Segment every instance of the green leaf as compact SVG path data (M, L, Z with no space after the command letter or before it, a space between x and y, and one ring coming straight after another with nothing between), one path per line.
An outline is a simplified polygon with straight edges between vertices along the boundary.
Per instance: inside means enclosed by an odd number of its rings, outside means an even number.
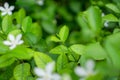
M103 48L100 44L99 42L95 42L97 43L92 43L86 46L85 50L85 54L82 54L85 56L89 58L92 58L96 60L102 60L106 58L107 56L107 54Z
M70 45L70 49L77 54L81 55L85 53L85 46L80 44L75 44L71 46Z
M57 72L59 72L64 69L67 68L68 60L67 56L65 54L61 54L58 58L57 61Z
M58 35L59 35L60 40L63 42L65 42L69 34L69 28L67 26L63 26L60 30Z
M25 10L23 9L24 8L20 9L16 15L16 19L17 23L21 25L24 18L25 18L26 14Z
M30 32L32 23L32 19L28 16L25 18L24 19L22 22L22 28L23 32Z
M120 69L120 61L119 63L120 57L120 44L119 46L120 42L120 33L114 33L114 34L107 37L104 43L104 46L109 56L110 61L111 59L111 63L112 65L111 66L117 69Z
M103 20L106 21L117 22L120 21L116 18L118 17L116 17L112 14L108 14L108 15L103 16Z
M9 50L8 46L7 46L3 44L3 40L0 40L0 54L4 54Z
M14 78L17 80L28 80L28 78L30 74L30 65L27 63L24 63L17 65L14 70Z
M45 67L47 63L52 62L52 61L51 57L44 53L39 52L35 52L34 54L34 58L36 65L40 68L44 68Z
M13 62L14 64L15 58L8 54L4 54L6 55L0 56L0 68L1 68L11 65Z
M21 46L17 46L15 49L9 52L10 55L18 59L23 59L28 60L32 58L33 56L34 51L31 49Z
M63 45L60 45L50 50L50 53L57 54L69 53L68 52L68 51L67 47Z
M88 23L90 28L95 34L99 34L100 31L102 27L102 20L101 15L101 11L97 6L93 6L89 8L88 9L85 13L87 17Z
M105 5L106 7L117 13L120 13L120 11L118 7L114 4L110 3L109 3Z
M60 39L55 36L51 36L51 41L58 42L60 42Z
M7 33L10 32L12 29L12 17L8 15L4 17L2 21L2 29L5 34L9 34Z
M41 25L40 27L38 23L33 23L31 27L31 33L33 33L39 40L42 36L42 32Z

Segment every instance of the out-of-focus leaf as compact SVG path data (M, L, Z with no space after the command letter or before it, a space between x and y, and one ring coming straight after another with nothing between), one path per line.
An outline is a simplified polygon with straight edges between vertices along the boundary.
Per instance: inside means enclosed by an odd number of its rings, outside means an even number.
M114 4L110 3L109 3L105 5L106 7L117 13L120 13L120 11L118 7Z
M28 78L30 74L30 65L27 63L24 63L17 65L14 70L14 78L17 80L28 80Z
M22 22L22 30L25 32L30 32L32 23L32 19L28 16L24 18Z
M34 58L36 65L40 68L45 68L46 64L52 61L51 57L44 53L39 52L35 52L34 54Z

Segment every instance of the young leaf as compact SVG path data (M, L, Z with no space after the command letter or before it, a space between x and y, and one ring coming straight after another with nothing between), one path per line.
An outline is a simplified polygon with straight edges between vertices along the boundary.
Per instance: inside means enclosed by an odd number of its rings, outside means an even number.
M55 36L51 36L51 41L58 42L60 42L60 39Z
M58 57L57 62L57 72L59 72L63 69L67 68L68 60L67 56L64 54L62 54Z
M34 58L35 62L38 67L43 68L45 67L47 63L52 61L51 57L50 57L44 53L39 52L35 52L34 54Z
M60 30L59 35L59 37L62 42L65 42L69 34L69 28L67 26L63 26Z
M77 54L81 55L85 53L85 46L84 45L76 44L71 46L70 45L70 49Z
M24 19L22 22L22 28L23 32L30 32L32 23L32 19L28 16L25 18Z
M0 68L1 68L11 65L13 62L14 64L15 58L8 54L4 54L6 55L0 56Z
M12 30L12 17L8 15L4 17L2 21L2 29L5 34L9 34L7 33Z
M60 45L50 50L50 53L57 54L69 53L68 52L68 51L67 47L63 45Z
M27 63L24 63L17 65L14 70L14 78L17 80L28 80L28 78L30 75L30 65Z

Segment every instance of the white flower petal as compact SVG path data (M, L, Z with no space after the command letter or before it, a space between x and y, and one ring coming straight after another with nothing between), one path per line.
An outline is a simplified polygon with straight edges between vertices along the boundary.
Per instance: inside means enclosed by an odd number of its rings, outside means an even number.
M7 12L2 12L1 15L3 16L7 14Z
M86 75L87 77L87 73L85 69L81 67L76 67L75 69L75 73L79 76L85 77Z
M6 2L5 1L4 6L7 10L9 8L9 4Z
M2 42L6 45L11 45L12 43L11 42L6 40L7 41Z
M0 7L1 12L2 11L4 11L6 10L2 7Z
M52 80L61 80L61 76L57 74L53 74L52 76Z
M15 39L14 35L10 34L9 33L8 37L10 41L14 41Z
M85 65L88 72L93 72L95 65L94 61L93 60L89 60L85 63L87 64Z
M22 34L18 34L16 37L16 42L20 42L18 41L21 40L22 36Z
M104 21L104 26L106 27L110 26L108 24L108 21L106 21L105 23Z
M45 71L44 70L39 68L35 68L34 71L37 76L41 77L45 76Z
M17 44L19 45L25 42L22 40L20 40Z
M104 12L103 14L102 12L102 17L105 16Z
M12 12L10 11L9 10L8 15L12 15Z
M11 50L15 48L17 46L15 44L9 47L10 49Z
M55 63L56 62L51 62L47 64L45 69L48 74L51 74L54 69Z
M9 8L11 11L14 10L15 7L14 6L10 6L10 8Z
M44 1L43 0L39 0L38 2L37 0L38 5L42 6L44 3Z

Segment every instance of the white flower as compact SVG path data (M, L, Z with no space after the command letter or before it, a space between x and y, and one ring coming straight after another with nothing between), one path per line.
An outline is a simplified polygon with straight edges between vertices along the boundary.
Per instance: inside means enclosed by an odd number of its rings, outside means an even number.
M49 63L48 63L45 68L46 69L39 68L35 68L34 70L35 74L40 78L35 79L38 80L60 80L60 78L61 78L59 74L53 73L51 72L53 72L55 63L53 62Z
M110 22L106 21L104 23L105 28L106 27L110 26L107 24ZM102 13L102 17L106 16L104 15L106 14Z
M41 6L44 5L44 0L37 0L37 4Z
M110 22L106 21L104 23L105 28L106 27L110 26L109 25L108 23Z
M2 15L1 13L2 16L7 15L5 14L11 15L13 10L14 10L14 6L10 6L9 8L9 5L6 1L4 4L4 7L0 6L0 11L2 11Z
M13 49L18 45L22 44L22 43L25 41L21 40L22 36L22 34L19 34L15 37L14 35L10 34L9 33L8 38L10 40L5 40L3 43L8 46L11 46L9 48L12 50Z
M80 77L82 78L79 80L86 80L84 79L92 75L95 75L96 73L94 70L94 68L95 64L93 60L88 60L85 65L85 69L84 67L76 67L75 69L75 73Z

